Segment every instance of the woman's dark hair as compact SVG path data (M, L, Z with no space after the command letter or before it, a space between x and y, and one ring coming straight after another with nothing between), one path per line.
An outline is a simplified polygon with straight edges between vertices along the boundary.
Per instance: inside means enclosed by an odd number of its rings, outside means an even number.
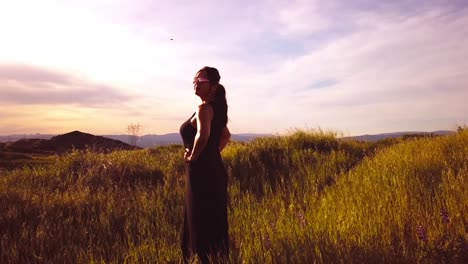
M215 68L206 66L201 69L197 72L202 72L202 71L206 72L208 80L209 80L211 85L218 85L215 96L214 101L214 102L218 107L220 111L221 120L224 125L226 125L228 121L228 117L227 113L228 107L226 97L226 91L224 87L224 86L219 83L221 77L220 76L219 71Z

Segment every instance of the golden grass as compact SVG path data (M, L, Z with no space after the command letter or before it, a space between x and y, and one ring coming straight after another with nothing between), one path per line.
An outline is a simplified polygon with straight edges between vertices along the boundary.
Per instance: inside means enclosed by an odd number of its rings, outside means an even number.
M233 143L222 153L230 176L229 189L230 258L233 263L275 263L386 262L463 262L467 259L468 199L468 132L464 130L452 136L383 141L376 143L367 143L338 139L334 133L319 131L293 131L290 135L256 139L250 143ZM88 151L76 151L63 156L55 156L49 164L13 170L0 170L0 263L177 263L181 261L180 234L183 218L184 181L183 147L174 145L138 151L118 151L108 154L100 154Z

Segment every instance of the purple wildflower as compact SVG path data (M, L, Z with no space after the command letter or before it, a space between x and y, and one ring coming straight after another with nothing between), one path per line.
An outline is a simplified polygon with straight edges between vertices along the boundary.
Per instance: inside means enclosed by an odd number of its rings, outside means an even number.
M443 223L445 224L449 224L450 222L450 218L448 213L446 209L444 208L442 208L440 213L442 220Z
M428 240L427 230L424 226L420 225L419 224L416 228L416 233L419 239L425 242L429 241Z
M271 248L271 242L270 237L268 233L265 233L264 240L266 248L269 249Z

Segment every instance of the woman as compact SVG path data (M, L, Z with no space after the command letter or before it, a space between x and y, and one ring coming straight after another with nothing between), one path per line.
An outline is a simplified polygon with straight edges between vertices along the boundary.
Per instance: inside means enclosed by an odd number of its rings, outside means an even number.
M197 110L180 128L180 133L186 148L184 157L186 164L186 173L185 177L186 187L184 227L182 236L182 249L184 261L188 262L197 255L203 263L214 261L227 261L229 252L228 245L227 200L227 174L220 153L230 140L230 133L227 127L227 104L224 87L219 83L220 77L218 69L210 67L204 67L197 72L193 81L195 93L202 101Z

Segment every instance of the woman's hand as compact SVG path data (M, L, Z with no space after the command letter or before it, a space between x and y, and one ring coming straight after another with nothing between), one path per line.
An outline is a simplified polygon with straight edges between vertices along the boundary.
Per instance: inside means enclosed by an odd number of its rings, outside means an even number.
M186 147L184 155L184 159L185 159L191 155L191 151L188 147L187 149Z
M196 162L197 159L195 158L191 155L189 157L188 155L185 159L185 162L188 163Z
M190 162L189 159L191 155L191 150L188 148L185 149L184 158L185 162Z
M188 163L196 161L196 160L192 155L192 151L190 149L186 148L185 150L184 157L185 162Z
M188 163L190 163L194 161L192 157L193 156L187 156L189 157L185 158L185 162Z

